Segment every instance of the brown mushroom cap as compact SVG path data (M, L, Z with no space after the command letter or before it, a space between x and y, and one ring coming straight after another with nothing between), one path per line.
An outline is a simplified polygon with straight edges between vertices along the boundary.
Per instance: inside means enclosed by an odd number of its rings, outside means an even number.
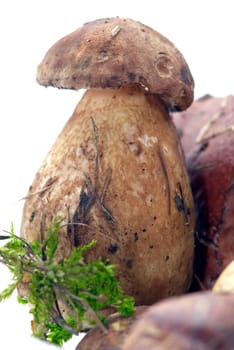
M37 78L38 83L47 86L51 85L60 88L76 89L85 88L117 88L131 84L140 84L148 92L159 95L166 104L170 110L183 110L190 106L193 100L194 82L188 66L184 58L174 45L166 38L148 26L130 19L116 17L96 20L88 23L60 40L51 47L38 67Z
M187 162L187 167L190 177L190 181L193 193L197 215L197 225L196 232L197 240L196 244L195 271L204 286L208 289L212 288L216 280L225 267L234 259L234 155L233 157L234 143L233 125L234 119L234 96L216 97L206 96L194 102L192 106L187 111L175 116L174 120L176 127L181 129L182 133L182 145L184 149Z
M193 293L178 297L171 298L155 304L147 309L132 326L127 337L125 339L121 350L164 350L168 349L179 350L197 349L198 350L229 350L233 349L234 339L234 335L233 331L234 325L233 311L234 305L234 293L214 293L210 291L205 292Z

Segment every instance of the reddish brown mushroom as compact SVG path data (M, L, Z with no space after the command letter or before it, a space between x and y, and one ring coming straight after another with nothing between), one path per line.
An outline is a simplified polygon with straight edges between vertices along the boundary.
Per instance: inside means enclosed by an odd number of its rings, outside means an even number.
M44 239L50 222L57 214L63 214L65 225L60 232L60 257L68 256L72 246L85 244L94 239L98 242L87 254L86 259L107 258L118 266L117 274L125 293L132 295L138 304L149 304L161 298L185 292L189 287L192 275L194 216L193 200L184 160L184 155L174 126L168 111L170 109L182 110L188 107L193 99L193 79L184 58L172 43L151 28L129 19L111 18L91 22L57 42L48 52L38 69L37 79L40 84L73 89L90 88L85 94L45 159L30 187L24 207L21 232L22 236L30 240Z
M185 151L197 212L197 234L198 238L196 252L195 267L199 269L196 272L206 288L211 288L222 271L234 258L234 158L233 154L234 144L234 96L229 96L222 98L218 98L207 96L194 102L192 106L186 111L175 115L174 120L177 126L182 132L182 143Z
M234 294L230 293L220 294L209 291L189 294L185 296L174 297L160 302L148 308L133 325L121 349L122 350L164 350L168 349L179 350L228 350L233 349L234 339L233 329L234 325L233 311L234 305Z

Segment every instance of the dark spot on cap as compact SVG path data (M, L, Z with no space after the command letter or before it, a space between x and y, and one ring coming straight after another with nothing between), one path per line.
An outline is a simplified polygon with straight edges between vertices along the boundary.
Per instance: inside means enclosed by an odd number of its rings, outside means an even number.
M167 262L170 258L171 257L167 255L165 258L165 259Z
M118 246L117 245L113 245L111 244L108 249L108 252L112 254L115 254L117 252L118 248Z
M138 78L139 82L144 82L147 80L143 77L145 76L139 75Z
M136 74L132 73L134 72L130 72L129 71L128 76L131 81L134 81L136 77Z
M148 229L144 228L142 230L143 233L147 232L147 230Z
M99 53L102 53L100 54L105 53L105 55L108 51L109 50L107 46L104 46L100 48Z

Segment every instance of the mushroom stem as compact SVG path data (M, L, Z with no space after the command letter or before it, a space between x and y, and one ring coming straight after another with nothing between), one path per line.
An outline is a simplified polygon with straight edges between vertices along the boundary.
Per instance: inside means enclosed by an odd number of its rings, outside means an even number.
M62 214L69 225L64 225L60 233L60 247L59 254L63 257L68 255L72 245L83 245L95 239L98 243L87 252L86 260L93 260L98 258L109 259L118 266L117 273L125 293L134 296L137 304L149 304L164 297L181 293L187 290L191 282L193 259L193 233L194 227L193 202L182 150L176 131L164 103L154 94L146 94L142 88L136 85L115 89L106 89L92 88L86 92L47 156L30 188L25 204L21 231L23 236L30 240L44 239L48 225L56 215Z

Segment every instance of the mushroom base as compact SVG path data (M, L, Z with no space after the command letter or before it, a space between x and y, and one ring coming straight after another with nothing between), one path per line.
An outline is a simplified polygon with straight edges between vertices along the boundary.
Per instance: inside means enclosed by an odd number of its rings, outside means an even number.
M133 296L138 304L149 304L168 296L180 294L188 290L192 275L193 258L194 206L182 149L174 126L163 103L156 95L145 94L141 88L130 87L118 89L91 89L86 92L48 154L31 185L24 207L21 233L23 237L29 240L43 240L46 236L48 225L55 216L63 214L66 225L61 229L58 258L68 256L73 245L79 246L87 243L94 239L98 242L87 252L86 259L91 260L101 257L117 265L117 275L125 293Z

